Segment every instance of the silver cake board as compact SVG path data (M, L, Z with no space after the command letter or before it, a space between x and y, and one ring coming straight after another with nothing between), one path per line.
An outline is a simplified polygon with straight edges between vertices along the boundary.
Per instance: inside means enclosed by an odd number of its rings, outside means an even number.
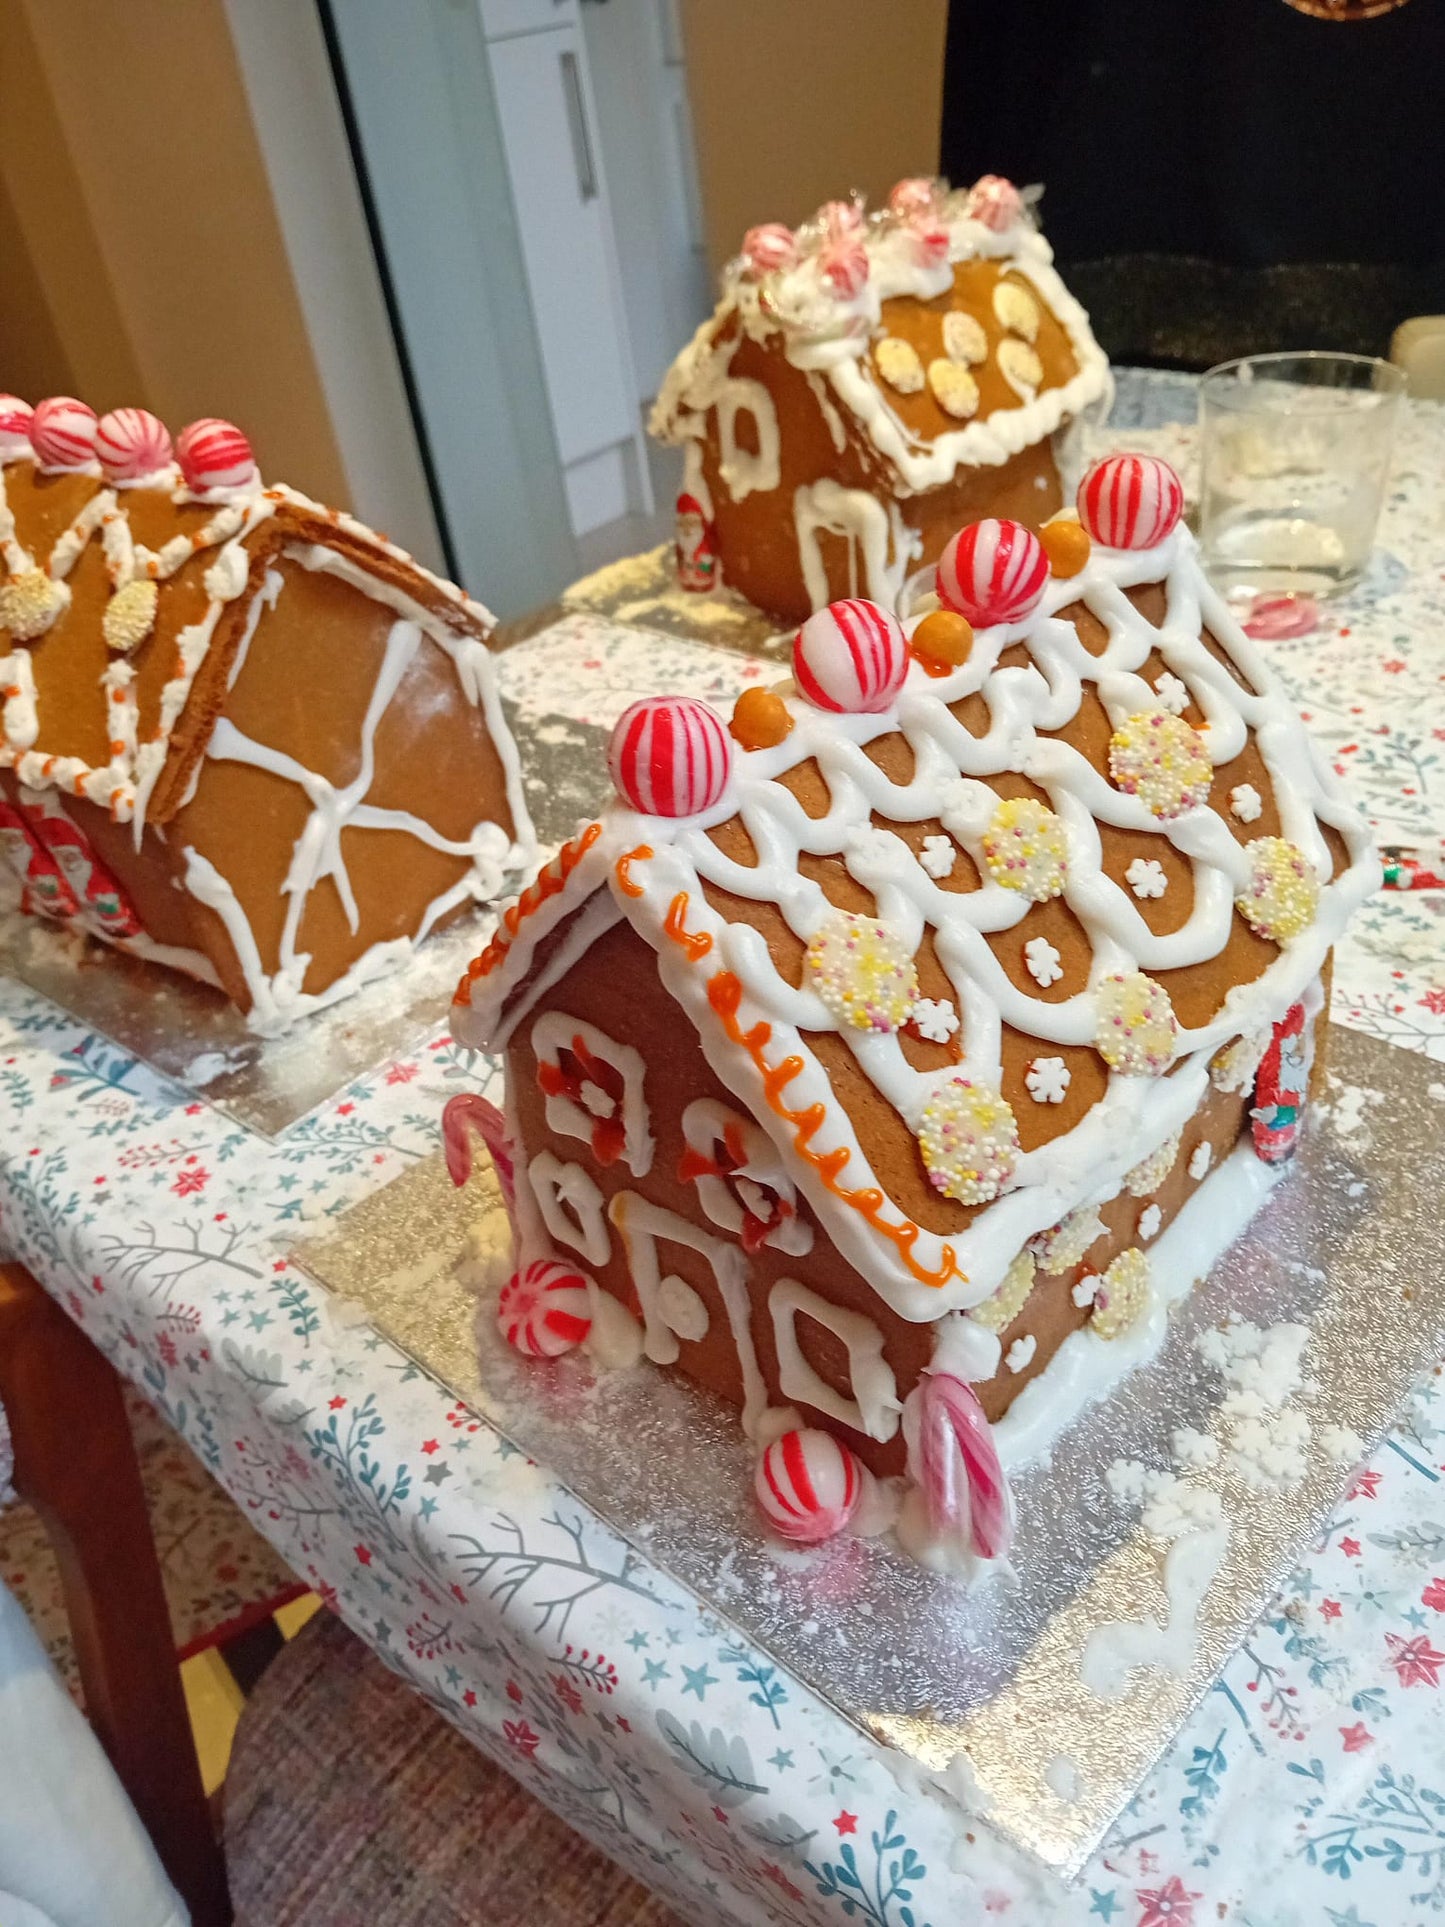
M1221 1565L1196 1602L1183 1660L1135 1668L1120 1698L1099 1698L1080 1676L1082 1650L1096 1627L1169 1621L1164 1545L1109 1493L1104 1472L1121 1457L1167 1469L1173 1428L1209 1429L1224 1389L1193 1341L1231 1318L1309 1326L1302 1406L1318 1435L1334 1424L1373 1447L1445 1345L1445 1095L1437 1065L1349 1030L1330 1030L1330 1106L1315 1105L1297 1161L1246 1232L1172 1312L1161 1353L1127 1380L1127 1393L1086 1411L1042 1463L1014 1477L1020 1523L1014 1585L994 1578L970 1592L909 1562L888 1542L845 1537L811 1553L783 1549L765 1534L750 1499L752 1463L733 1411L678 1376L650 1369L601 1375L581 1356L538 1365L512 1353L454 1276L464 1237L480 1214L501 1209L489 1166L459 1194L437 1156L355 1207L325 1239L302 1246L296 1258L529 1457L547 1465L603 1519L855 1725L888 1745L904 1779L929 1779L1067 1879L1078 1873L1338 1501L1353 1468L1318 1450L1292 1489L1253 1490L1222 1465L1189 1473L1190 1483L1217 1491L1232 1530Z

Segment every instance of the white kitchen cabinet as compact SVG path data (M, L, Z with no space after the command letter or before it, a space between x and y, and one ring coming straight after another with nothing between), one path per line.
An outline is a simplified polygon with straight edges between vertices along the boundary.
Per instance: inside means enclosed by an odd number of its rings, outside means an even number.
M589 478L587 487L569 488L575 531L649 503L635 498L646 490L636 392L618 283L605 181L580 27L569 8L576 0L480 0L512 194L558 448L563 466ZM597 484L608 473L616 478L610 490ZM499 39L492 31L494 20L507 29Z

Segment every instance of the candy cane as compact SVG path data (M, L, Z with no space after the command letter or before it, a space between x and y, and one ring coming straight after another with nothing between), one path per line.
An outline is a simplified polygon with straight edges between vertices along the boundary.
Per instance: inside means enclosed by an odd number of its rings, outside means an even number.
M924 1372L913 1396L918 1402L910 1427L910 1470L920 1488L932 1531L940 1535L957 1532L968 1538L982 1560L1003 1558L1012 1542L1015 1521L1012 1497L981 1404L968 1384L947 1372Z
M442 1120L443 1141L448 1172L456 1187L466 1185L472 1169L472 1148L470 1132L473 1128L483 1140L491 1156L509 1217L513 1215L515 1180L514 1153L503 1112L495 1105L473 1092L454 1096L444 1106Z

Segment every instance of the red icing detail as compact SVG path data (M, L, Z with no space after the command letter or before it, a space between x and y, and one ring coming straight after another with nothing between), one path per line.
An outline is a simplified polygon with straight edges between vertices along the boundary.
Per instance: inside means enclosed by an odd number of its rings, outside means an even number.
M1148 550L1164 540L1181 519L1184 503L1183 485L1176 471L1165 461L1148 455L1120 454L1096 462L1084 475L1077 493L1078 515L1091 536L1105 547L1126 550Z
M937 566L937 589L941 602L979 627L1023 621L1039 603L1048 581L1048 560L1035 533L1015 521L989 518L961 529L947 544Z
M625 1128L622 1117L625 1087L621 1072L589 1052L580 1035L574 1035L570 1049L563 1049L560 1062L538 1061L537 1084L546 1096L567 1098L585 1112L587 1108L581 1096L584 1084L590 1084L605 1093L614 1103L611 1117L592 1117L591 1141L593 1151L600 1164L611 1165L622 1156L625 1146Z

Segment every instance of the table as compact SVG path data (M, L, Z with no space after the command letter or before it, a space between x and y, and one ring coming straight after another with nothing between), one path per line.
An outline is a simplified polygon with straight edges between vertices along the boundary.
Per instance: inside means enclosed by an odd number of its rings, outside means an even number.
M443 1101L489 1073L438 1036L362 1078L275 1143L255 1138L19 986L0 982L0 1235L160 1409L292 1565L421 1695L693 1923L865 1921L875 1927L1114 1922L1117 1927L1413 1927L1445 1915L1445 1394L1430 1380L1071 1892L893 1772L886 1755L748 1647L395 1350L307 1282L287 1259L292 1244L434 1149ZM1380 547L1368 580L1315 637L1269 645L1273 659L1381 834L1439 859L1445 807L1445 408L1409 407ZM523 710L587 741L645 686L730 696L748 664L574 616L502 658L505 693ZM1334 1017L1445 1060L1445 892L1377 897L1337 952ZM1111 436L1190 463L1192 388L1175 377L1125 379Z

